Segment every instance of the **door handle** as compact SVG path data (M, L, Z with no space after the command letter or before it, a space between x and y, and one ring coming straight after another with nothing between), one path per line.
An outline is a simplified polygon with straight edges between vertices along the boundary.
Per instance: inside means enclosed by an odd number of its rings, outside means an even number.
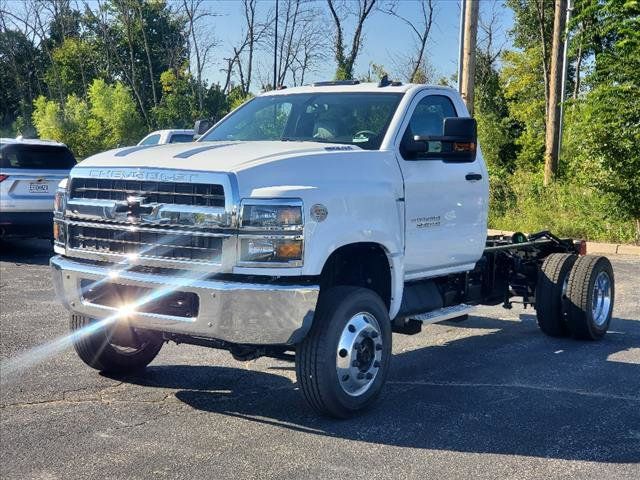
M478 173L468 173L467 175L466 173L465 179L468 181L477 181L482 179L482 175Z

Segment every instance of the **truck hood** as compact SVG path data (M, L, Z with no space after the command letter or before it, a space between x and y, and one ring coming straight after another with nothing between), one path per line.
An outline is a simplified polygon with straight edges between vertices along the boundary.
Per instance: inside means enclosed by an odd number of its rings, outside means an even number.
M145 146L136 146L110 150L90 157L80 163L81 167L119 167L179 169L218 172L236 172L275 160L293 156L317 154L340 151L363 151L358 146L342 145L315 142L259 141L246 142L238 141L229 142L218 141L216 142L201 142Z

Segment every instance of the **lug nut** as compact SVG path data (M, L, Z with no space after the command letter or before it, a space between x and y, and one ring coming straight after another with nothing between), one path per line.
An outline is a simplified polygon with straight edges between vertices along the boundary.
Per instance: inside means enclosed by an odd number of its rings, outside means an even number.
M372 373L367 373L366 375L366 379L370 380L370 379L374 378L373 377Z
M357 378L361 380L365 378L365 377L364 373L358 373Z
M382 344L376 344L376 350L378 351L382 350Z
M375 361L373 365L375 368L379 368L381 364L380 363L379 361Z
M373 331L372 333L371 331L371 338L375 338L374 339L378 337L379 335L377 331Z
M354 325L350 324L348 327L349 332L354 333L356 329Z

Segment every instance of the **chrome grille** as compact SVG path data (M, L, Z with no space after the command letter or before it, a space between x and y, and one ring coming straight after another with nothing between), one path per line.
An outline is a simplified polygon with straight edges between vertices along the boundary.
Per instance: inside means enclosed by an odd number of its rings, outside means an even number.
M72 178L70 194L70 199L110 200L121 201L125 200L130 196L144 196L146 203L153 203L179 205L187 205L209 207L225 207L224 186L217 184L170 182L135 180L126 180L91 178Z
M223 237L210 234L195 234L191 232L176 230L164 230L149 228L128 227L124 225L120 228L114 228L93 223L89 224L69 223L68 228L68 244L70 248L80 251L122 256L134 254L139 258L150 258L183 261L196 261L216 264L221 262Z

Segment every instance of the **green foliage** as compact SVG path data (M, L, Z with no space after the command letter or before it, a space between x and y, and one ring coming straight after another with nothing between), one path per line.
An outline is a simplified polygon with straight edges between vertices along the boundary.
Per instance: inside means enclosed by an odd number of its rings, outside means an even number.
M162 86L162 98L158 106L153 109L156 124L158 128L188 128L192 127L195 120L201 116L197 106L197 101L193 92L193 81L188 75L174 72L173 70L167 70L160 75L160 82Z
M196 91L198 87L197 81L185 70L180 71L168 70L161 74L160 82L162 86L162 97L159 105L152 110L157 128L191 128L197 119L205 118L216 119L227 113L228 109L228 100L217 84L205 90L202 109L199 106ZM242 95L242 101L251 97Z
M97 79L89 86L88 101L84 100L73 94L67 96L64 107L59 102L40 96L34 103L33 121L41 138L54 139L67 144L78 158L82 158L106 149L136 143L144 133L143 123L128 89L120 83L108 85L103 80Z
M242 90L240 86L239 86L232 89L229 93L227 98L229 105L229 110L231 111L242 105L244 103L254 97L251 93L245 95Z
M503 57L504 63L500 76L504 89L504 95L507 103L510 118L519 125L520 133L515 142L520 151L515 161L517 166L535 171L541 168L544 151L545 119L545 105L544 82L542 72L540 51L536 48L530 48L523 51L514 51L506 52Z
M87 94L88 85L92 79L98 76L98 70L94 62L96 55L96 49L95 45L87 41L76 38L68 38L61 43L52 53L53 62L47 70L44 77L46 82L51 90L58 89L66 95L70 94L83 95Z
M517 172L511 177L493 177L492 181L498 181L498 189L493 184L489 223L491 228L515 231L531 232L550 230L558 235L595 241L632 242L635 236L635 227L632 221L622 220L611 214L616 209L616 199L596 188L567 180L556 182L547 188L543 186L542 175L528 172Z
M480 52L477 58L474 115L478 123L478 134L483 151L483 155L490 168L502 171L512 171L515 167L515 159L517 151L515 139L519 133L518 123L509 116L509 111L502 82L498 73L487 54Z
M89 123L89 133L91 137L103 140L103 149L126 145L135 144L144 133L143 123L129 89L119 82L109 86L104 80L96 79L91 85L88 93L91 115L91 119Z

